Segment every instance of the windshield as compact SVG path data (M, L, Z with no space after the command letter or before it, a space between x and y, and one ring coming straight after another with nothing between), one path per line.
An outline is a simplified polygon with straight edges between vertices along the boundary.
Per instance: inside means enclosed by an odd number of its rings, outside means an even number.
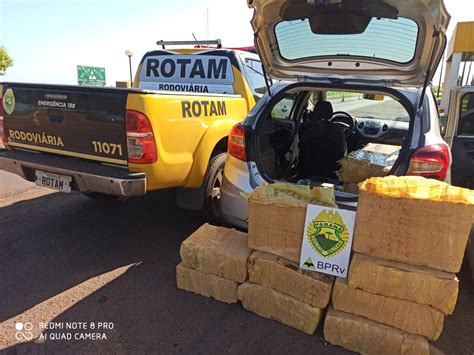
M397 101L387 96L380 97L379 99L368 99L363 97L367 95L359 93L330 91L326 93L327 101L330 101L333 107L334 112L341 111L346 112L357 118L369 118L389 121L410 122L409 116L405 108Z
M312 57L329 56L349 56L372 57L400 63L407 63L412 61L415 53L418 34L418 26L415 21L406 18L390 19L380 18L382 19L373 18L366 29L362 34L340 35L317 35L312 32L308 19L301 20L285 21L278 23L275 27L275 32L281 56L287 60L295 60Z

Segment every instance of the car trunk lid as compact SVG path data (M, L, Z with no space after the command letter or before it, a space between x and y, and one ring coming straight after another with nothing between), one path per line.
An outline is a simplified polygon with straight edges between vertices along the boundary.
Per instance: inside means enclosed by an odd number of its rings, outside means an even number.
M421 87L430 81L441 58L446 44L445 32L450 18L442 0L267 0L248 0L249 6L255 10L251 23L255 32L255 44L267 72L271 77L281 80L317 80L326 79L355 83L367 82L371 84Z

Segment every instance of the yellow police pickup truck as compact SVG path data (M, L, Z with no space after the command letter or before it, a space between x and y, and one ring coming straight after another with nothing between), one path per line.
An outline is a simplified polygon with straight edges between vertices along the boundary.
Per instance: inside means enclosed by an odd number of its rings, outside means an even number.
M221 48L219 41L217 48L202 48L168 49L170 45L192 44L187 42L160 42L162 49L146 53L141 61L135 76L133 89L15 83L2 83L3 137L4 149L0 149L0 169L16 174L39 185L65 192L75 190L96 198L111 197L124 198L143 195L148 191L167 188L178 188L177 201L179 206L194 209L204 209L211 220L220 220L219 202L221 181L228 136L233 126L243 120L258 98L257 89L266 86L258 55L249 52Z

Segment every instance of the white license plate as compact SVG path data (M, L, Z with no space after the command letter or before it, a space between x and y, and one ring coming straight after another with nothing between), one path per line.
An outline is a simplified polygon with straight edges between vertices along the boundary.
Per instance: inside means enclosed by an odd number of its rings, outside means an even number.
M36 170L36 179L35 181L36 185L49 188L63 192L70 193L71 191L71 187L72 177L63 175L57 174Z

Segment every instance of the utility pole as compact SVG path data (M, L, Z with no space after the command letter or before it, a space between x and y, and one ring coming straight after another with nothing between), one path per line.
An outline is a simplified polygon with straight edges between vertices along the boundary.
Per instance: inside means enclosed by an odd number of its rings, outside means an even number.
M470 81L471 72L472 62L470 62L468 72L466 79L466 84L464 85L469 85Z
M208 40L210 38L209 35L209 8L206 8L206 13L207 11L206 16L206 39Z
M133 87L133 77L132 72L131 57L132 57L134 53L132 51L128 50L126 50L125 53L128 56L129 60L130 79L130 86Z

